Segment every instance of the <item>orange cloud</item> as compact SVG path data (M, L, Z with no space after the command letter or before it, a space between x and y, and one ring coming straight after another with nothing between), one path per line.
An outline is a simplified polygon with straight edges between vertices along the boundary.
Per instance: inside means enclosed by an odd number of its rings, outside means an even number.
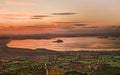
M5 0L6 3L12 5L16 5L27 6L32 5L36 5L36 3L28 2L19 1L15 0Z
M30 16L29 18L29 15L19 14L0 14L0 21L4 22L9 21L20 21L29 20Z
M26 20L24 21L31 19L31 16L35 15L37 13L26 13L28 12L19 13L9 9L1 8L0 9L0 23L6 23L8 21L22 21Z
M15 11L8 9L7 9L0 7L0 14L6 14L17 13Z

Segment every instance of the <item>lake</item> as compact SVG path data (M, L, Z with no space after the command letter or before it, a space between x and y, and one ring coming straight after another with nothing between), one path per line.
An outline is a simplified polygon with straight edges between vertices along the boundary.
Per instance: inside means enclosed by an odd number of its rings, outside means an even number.
M114 37L105 38L93 37L68 37L64 38L59 38L47 39L43 39L39 40L33 39L17 40L12 40L10 43L6 44L10 47L15 48L26 48L34 50L38 48L44 48L52 50L61 51L73 51L84 50L88 50L101 51L105 50L109 51L114 50L120 50L120 37L116 37L118 38ZM60 43L56 42L52 42L57 40L59 39L64 41Z

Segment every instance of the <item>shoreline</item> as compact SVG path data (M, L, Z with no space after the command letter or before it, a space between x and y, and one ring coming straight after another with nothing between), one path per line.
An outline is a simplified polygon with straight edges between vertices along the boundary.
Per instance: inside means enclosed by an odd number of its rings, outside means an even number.
M1 53L0 57L12 57L27 56L32 56L30 57L39 56L54 55L61 54L61 53L65 54L63 53L67 54L71 54L75 55L79 53L83 55L90 54L100 54L100 55L102 54L106 54L110 55L108 54L113 55L120 55L120 50L114 51L82 51L84 50L80 51L56 51L47 49L41 48L35 50L20 48L0 48L0 53Z

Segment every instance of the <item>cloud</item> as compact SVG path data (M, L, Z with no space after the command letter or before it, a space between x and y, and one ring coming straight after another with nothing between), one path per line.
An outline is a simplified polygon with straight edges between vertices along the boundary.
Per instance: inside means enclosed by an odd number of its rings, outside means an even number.
M42 19L44 18L35 17L33 17L31 18L29 19Z
M52 16L46 15L35 15L39 13L31 13L27 12L19 13L12 10L1 8L0 9L0 21L6 21L4 20L9 21L7 20L11 21L18 20L23 20L36 19L43 19L43 17L50 17Z
M36 5L36 3L30 2L26 2L14 0L5 0L6 3L10 5L14 5L27 6Z
M33 15L32 17L31 15L31 19L43 19L43 17L52 17L48 15Z
M111 27L113 28L120 28L120 26L118 25L114 26Z
M52 22L55 23L81 23L79 22Z
M85 28L98 28L98 26L88 26L86 27L82 27Z
M0 9L0 21L1 19L12 20L23 20L27 19L25 20L32 19L42 19L44 17L52 17L48 15L35 15L39 13L35 13L25 12L19 13L9 9L1 8Z
M32 26L25 26L23 27L32 28L56 28L54 26L48 25L34 25Z
M88 26L88 24L74 24L74 26L85 28L98 28L98 26Z
M48 15L33 15L35 16L31 16L34 17L52 17Z
M87 24L74 24L74 26L87 26Z
M11 13L8 14L0 14L0 20L7 21L8 21L21 20L21 21L26 20L30 19L29 18L29 15L21 14L19 14L15 13L17 14Z
M67 12L69 13L54 13L51 15L73 15L78 13L71 13Z
M15 11L9 9L3 8L1 6L0 10L0 14L8 14L15 13Z
M61 29L70 30L76 28L72 26L67 27L69 26L64 26L62 27L61 28Z

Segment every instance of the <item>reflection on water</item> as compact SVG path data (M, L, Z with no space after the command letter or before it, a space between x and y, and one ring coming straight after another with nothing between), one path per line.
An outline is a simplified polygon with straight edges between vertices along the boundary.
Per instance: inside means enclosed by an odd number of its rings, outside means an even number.
M28 48L32 49L43 48L54 50L61 51L66 51L81 50L119 50L120 48L120 38L106 38L90 37L73 37L71 38L57 38L46 40L45 39L39 40L32 39L22 40L12 40L8 45L9 47L20 48ZM63 43L58 43L52 42L57 40L60 39L64 41Z

